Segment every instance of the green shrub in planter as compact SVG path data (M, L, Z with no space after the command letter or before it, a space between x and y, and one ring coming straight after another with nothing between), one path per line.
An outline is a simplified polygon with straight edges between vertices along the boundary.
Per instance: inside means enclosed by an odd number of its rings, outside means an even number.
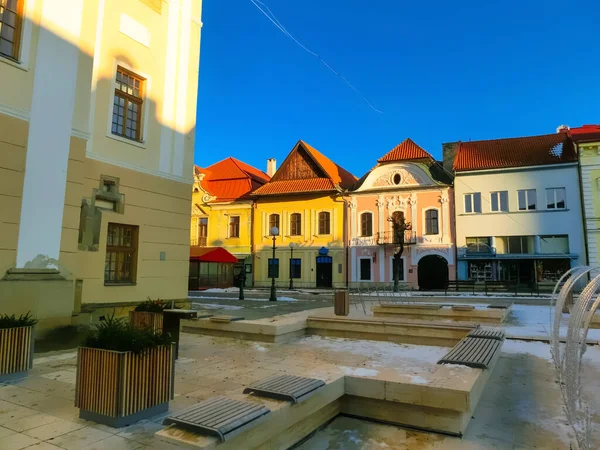
M173 398L174 380L174 351L170 336L157 332L150 328L137 328L123 319L116 319L114 315L97 325L95 332L87 339L84 347L80 347L78 352L75 406L80 408L80 418L116 427L126 426L137 421L168 410L168 401Z
M17 318L14 314L10 316L6 315L0 315L0 381L8 381L25 376L28 370L32 367L34 348L34 327L37 322L29 313L22 315Z

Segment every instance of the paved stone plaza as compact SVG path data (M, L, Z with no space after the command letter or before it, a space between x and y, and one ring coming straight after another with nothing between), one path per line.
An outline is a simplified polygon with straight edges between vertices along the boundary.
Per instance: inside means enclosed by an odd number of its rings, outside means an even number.
M562 411L560 393L554 380L554 374L547 343L506 340L501 356L464 437L460 439L340 417L301 445L300 449L377 449L381 448L414 449L525 449L529 448L566 449L572 441L572 434ZM268 344L184 334L179 361L176 366L176 398L169 404L172 412L207 398L222 394L239 394L248 383L282 372L326 378L342 374L376 378L398 368L401 377L425 382L435 368L435 362L447 349L443 348L330 338L306 337L287 344ZM75 386L76 352L72 350L40 355L35 360L33 369L26 379L0 387L0 448L4 450L29 449L137 449L148 448L155 432L161 429L162 415L119 430L81 420L73 403ZM600 404L600 380L596 377L600 366L600 348L590 346L585 358L586 392L597 411Z

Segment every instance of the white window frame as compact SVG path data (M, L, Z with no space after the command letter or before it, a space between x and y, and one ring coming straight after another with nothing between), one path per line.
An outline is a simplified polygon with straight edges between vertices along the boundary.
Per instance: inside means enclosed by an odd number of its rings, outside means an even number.
M510 210L509 204L510 204L509 194L507 190L503 190L499 191L491 191L490 194L490 211L493 213L498 213L509 212ZM501 200L501 196L500 194L504 192L506 192L507 199L506 210L502 210ZM497 197L498 205L499 209L494 211L493 206L493 198L495 194Z
M357 259L359 260L358 267L358 281L361 282L373 282L374 280L374 267L373 260L372 256L362 256ZM370 278L367 280L361 278L361 260L369 260L370 262Z
M116 58L113 63L112 76L109 89L108 102L108 112L106 128L106 137L127 144L146 149L149 119L151 114L148 110L150 105L151 81L151 76L128 64L124 61ZM116 75L119 66L145 79L143 100L142 107L142 121L143 125L141 142L116 135L112 133L112 119L114 102L114 98L116 86Z
M481 214L482 212L482 201L481 192L472 192L470 193L465 193L463 196L463 208L464 214ZM480 202L480 211L475 211L475 204L474 199L476 194L479 194ZM467 197L471 197L471 201L472 211L470 212L467 211L466 204Z
M437 207L426 207L428 208L422 210L422 235L425 236L439 236L441 233L441 209ZM437 212L437 224L438 232L435 234L427 234L426 231L426 212L431 210L436 210Z
M566 188L564 187L552 187L550 188L546 188L546 209L549 210L563 210L567 209L566 200ZM564 193L564 200L565 206L563 207L558 207L557 204L558 203L556 199L556 192L562 189ZM553 194L553 202L555 206L554 208L549 208L548 205L549 201L548 200L548 196L551 191Z
M521 211L536 211L539 209L538 206L537 189L533 188L528 188L530 189L521 189L517 190L517 202L518 210ZM529 194L531 191L535 192L536 201L535 204L535 208L531 209L528 208L529 200ZM525 209L521 209L521 208L519 204L519 193L524 191L525 195Z
M402 280L398 280L401 282L407 282L407 271L406 256L402 255L401 258L403 262L403 276ZM391 281L393 281L393 261L394 257L393 255L389 257L390 282Z

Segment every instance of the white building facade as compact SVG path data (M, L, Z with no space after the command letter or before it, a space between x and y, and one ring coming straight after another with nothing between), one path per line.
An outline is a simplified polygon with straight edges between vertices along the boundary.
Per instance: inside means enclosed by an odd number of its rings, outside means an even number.
M567 135L562 134L460 143L454 162L455 178L455 202L457 261L457 280L504 281L538 288L551 286L570 268L585 264L586 258L577 157L572 143Z

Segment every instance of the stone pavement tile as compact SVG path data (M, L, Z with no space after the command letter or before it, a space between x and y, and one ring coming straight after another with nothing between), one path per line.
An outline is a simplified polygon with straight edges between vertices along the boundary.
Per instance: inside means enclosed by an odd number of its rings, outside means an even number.
M186 383L177 379L177 376L176 378L174 391L175 389L175 394L181 395L189 393L195 391L199 389L199 386L195 384Z
M59 419L51 423L25 431L24 433L41 440L49 440L67 433L84 428L84 424Z
M25 448L24 450L64 450L59 447L53 445L47 442L40 442L38 443L33 445Z
M13 430L6 428L0 426L0 439L1 439L7 436L11 435L15 433Z
M197 385L197 389L202 388L219 383L223 381L223 377L212 376L196 377L191 377L187 376L186 379L186 383Z
M59 436L50 440L52 444L63 448L67 450L80 450L85 447L107 438L111 437L111 434L91 427L86 427Z
M35 414L38 412L35 410L8 402L0 400L0 423L1 423Z
M59 420L57 417L42 413L38 413L33 415L11 420L7 422L3 422L3 426L12 430L19 432L21 432L51 423Z
M99 441L87 446L81 447L81 450L136 450L142 448L144 444L130 440L117 436L113 436Z
M79 408L74 407L74 399L65 399L58 397L54 397L47 399L30 406L32 409L52 415L56 416L62 419L72 421L79 417Z
M165 427L161 424L149 421L142 421L138 423L124 428L123 431L118 434L118 436L148 445L153 441L154 435L156 432L160 430Z
M219 383L211 385L201 391L208 391L210 395L208 396L217 396L229 391L237 390L241 393L244 389L243 385L232 380L226 380ZM194 393L191 393L188 395L193 396Z
M0 449L5 450L20 450L35 444L39 442L39 440L23 434L16 433L0 439Z
M38 403L45 400L51 399L51 397L45 393L24 388L12 385L8 386L4 386L0 388L0 399L5 400L5 401L27 407Z
M76 372L71 370L60 370L55 372L47 373L40 377L55 381L60 381L71 384L76 384Z

